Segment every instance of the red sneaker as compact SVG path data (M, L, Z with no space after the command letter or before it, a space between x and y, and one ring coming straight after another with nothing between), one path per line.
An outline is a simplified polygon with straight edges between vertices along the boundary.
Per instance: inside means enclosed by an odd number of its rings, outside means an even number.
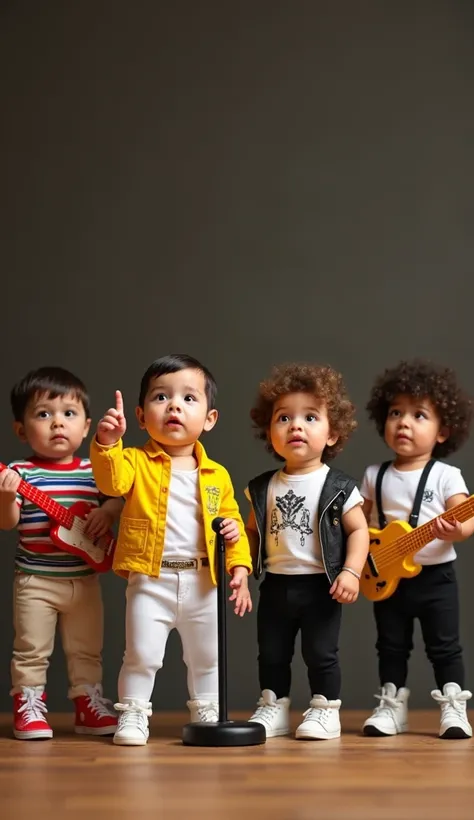
M13 699L13 734L16 739L26 740L49 739L53 737L53 731L45 716L47 712L46 701L46 694L43 686L38 686L34 687L22 687L22 692L14 694Z
M75 732L79 734L100 735L113 735L117 727L117 716L110 700L105 699L102 695L102 688L99 683L94 686L89 686L85 687L86 693L77 697L74 699L76 712L75 723Z

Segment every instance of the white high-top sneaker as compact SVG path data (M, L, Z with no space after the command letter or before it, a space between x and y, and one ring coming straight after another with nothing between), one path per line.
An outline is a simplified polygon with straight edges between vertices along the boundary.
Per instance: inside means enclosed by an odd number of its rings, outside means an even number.
M466 703L472 696L471 692L467 690L462 691L460 686L456 683L451 682L444 685L442 693L440 690L434 690L430 693L434 700L440 704L441 710L441 716L439 737L445 739L463 739L472 737L472 728L467 718Z
M257 708L255 712L249 720L249 722L259 722L264 726L267 738L290 734L290 720L289 715L290 699L286 697L277 699L275 694L272 690L264 689L257 704Z
M207 723L217 723L219 718L219 710L218 703L214 702L195 700L191 700L186 702L191 714L191 722Z
M392 683L386 683L381 689L381 693L374 696L380 701L371 715L365 722L363 726L363 734L367 736L391 736L408 731L408 699L410 693L408 689L403 687L397 690L396 686Z
M295 735L296 739L313 739L317 740L332 739L340 737L341 731L339 712L341 704L341 700L327 700L325 696L319 695L314 695L310 702L310 708L304 712L304 721L297 727Z
M116 703L115 708L119 714L117 729L114 735L113 740L114 744L119 745L146 745L149 736L148 719L152 713L152 706L151 702L130 698L124 698L124 703Z

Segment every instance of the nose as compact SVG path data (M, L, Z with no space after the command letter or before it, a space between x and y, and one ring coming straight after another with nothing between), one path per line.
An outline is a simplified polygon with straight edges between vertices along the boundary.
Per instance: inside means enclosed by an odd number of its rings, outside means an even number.
M181 404L179 398L174 398L170 400L168 407L168 412L171 413L179 413L182 411Z
M399 418L398 419L398 427L400 428L404 427L408 427L408 414L401 414Z
M64 423L62 416L59 414L55 414L52 418L51 424L52 428L56 428L61 427L65 424Z
M291 431L302 430L303 426L302 421L298 418L296 417L291 421L290 425L290 429Z

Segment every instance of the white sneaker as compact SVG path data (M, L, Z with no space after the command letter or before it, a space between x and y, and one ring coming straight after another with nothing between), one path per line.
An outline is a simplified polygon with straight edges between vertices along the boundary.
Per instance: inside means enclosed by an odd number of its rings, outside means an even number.
M191 722L208 723L217 723L219 719L219 710L218 703L214 702L195 700L191 700L186 702L191 714Z
M257 708L255 712L248 721L262 723L265 728L267 738L290 734L290 726L289 713L290 699L286 697L277 699L275 694L272 690L264 689L257 704Z
M381 693L374 695L380 702L373 712L363 725L363 734L367 736L391 736L408 731L408 699L410 693L408 689L403 687L397 690L396 686L392 683L386 683L381 689Z
M472 728L467 718L466 701L472 697L472 693L467 690L462 691L460 686L456 683L446 683L443 688L443 693L439 690L433 690L430 695L441 705L441 716L439 737L445 739L462 739L472 737Z
M296 739L314 739L319 740L340 738L341 730L339 711L341 704L341 700L327 700L325 696L319 695L314 695L310 702L310 708L304 712L304 721L297 727L295 735Z
M146 745L149 736L148 719L152 713L151 703L141 700L137 700L130 698L124 698L125 703L116 703L115 708L119 714L117 729L113 738L114 745Z

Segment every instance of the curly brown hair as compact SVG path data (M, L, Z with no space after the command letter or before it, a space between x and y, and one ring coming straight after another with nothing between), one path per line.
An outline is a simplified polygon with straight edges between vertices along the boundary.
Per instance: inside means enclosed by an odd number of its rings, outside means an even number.
M331 434L338 437L337 443L325 447L321 458L324 463L333 458L342 450L345 443L357 426L354 416L356 410L348 397L342 375L329 366L321 366L297 363L274 366L270 377L260 383L256 402L250 413L258 438L266 442L267 450L279 459L284 460L274 450L268 436L275 401L280 397L291 393L302 392L310 393L325 403Z
M440 419L440 426L449 429L449 436L445 442L436 444L432 453L434 458L444 457L456 451L468 437L472 415L472 403L469 397L458 385L455 373L452 369L438 365L428 360L415 359L410 361L402 361L395 367L387 370L375 380L366 408L370 419L374 421L379 434L383 438L388 411L396 396L402 394L418 398L428 398L432 403Z

